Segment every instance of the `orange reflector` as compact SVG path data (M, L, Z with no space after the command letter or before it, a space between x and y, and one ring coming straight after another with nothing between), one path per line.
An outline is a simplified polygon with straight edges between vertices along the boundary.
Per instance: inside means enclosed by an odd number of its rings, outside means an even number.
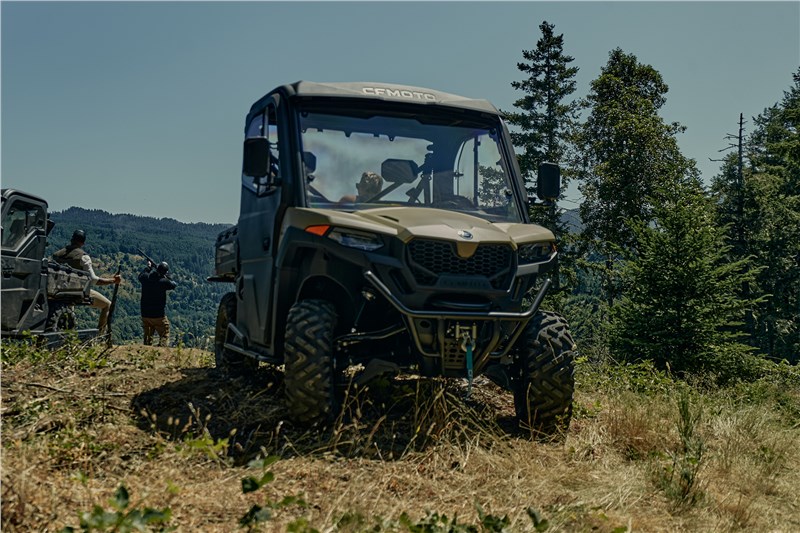
M310 226L304 229L305 231L319 236L323 236L328 230L331 227L327 225L317 225L315 226Z

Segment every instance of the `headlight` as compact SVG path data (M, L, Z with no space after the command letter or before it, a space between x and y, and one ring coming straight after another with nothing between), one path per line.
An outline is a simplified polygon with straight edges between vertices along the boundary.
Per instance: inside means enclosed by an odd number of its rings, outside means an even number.
M557 250L554 242L547 242L543 243L523 244L518 249L519 264L528 264L546 261Z
M383 243L379 236L375 234L344 228L334 228L327 236L342 245L366 251L373 251L382 247Z

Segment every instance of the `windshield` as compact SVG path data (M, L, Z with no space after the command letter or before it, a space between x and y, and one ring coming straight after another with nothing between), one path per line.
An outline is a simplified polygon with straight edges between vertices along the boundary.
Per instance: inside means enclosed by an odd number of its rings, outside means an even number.
M466 120L460 113L457 119L444 114L424 123L411 116L381 116L361 110L336 114L302 111L299 116L302 138L308 206L350 211L400 205L437 208L464 212L495 222L522 222L510 182L510 166L504 158L500 145L499 124L490 119Z

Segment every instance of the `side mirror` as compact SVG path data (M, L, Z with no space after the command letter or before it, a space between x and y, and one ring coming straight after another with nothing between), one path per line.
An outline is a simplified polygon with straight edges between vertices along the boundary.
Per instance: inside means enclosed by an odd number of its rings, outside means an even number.
M410 160L396 159L386 159L381 166L381 175L387 182L400 184L407 183L412 183L416 180L419 169L415 162Z
M544 162L539 165L537 181L537 197L543 201L553 201L557 200L560 194L561 186L560 168L557 163Z
M243 166L243 173L248 176L255 178L262 178L268 175L269 171L270 148L270 144L267 138L263 137L253 137L245 139L244 143Z

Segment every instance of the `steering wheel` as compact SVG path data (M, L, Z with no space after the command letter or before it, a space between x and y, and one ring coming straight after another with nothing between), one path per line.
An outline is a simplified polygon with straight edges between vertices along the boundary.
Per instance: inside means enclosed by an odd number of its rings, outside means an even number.
M321 199L321 201L328 203L332 202L308 182L307 187L310 192Z
M438 201L433 204L433 207L444 209L473 209L475 207L470 199L462 196L455 195Z

